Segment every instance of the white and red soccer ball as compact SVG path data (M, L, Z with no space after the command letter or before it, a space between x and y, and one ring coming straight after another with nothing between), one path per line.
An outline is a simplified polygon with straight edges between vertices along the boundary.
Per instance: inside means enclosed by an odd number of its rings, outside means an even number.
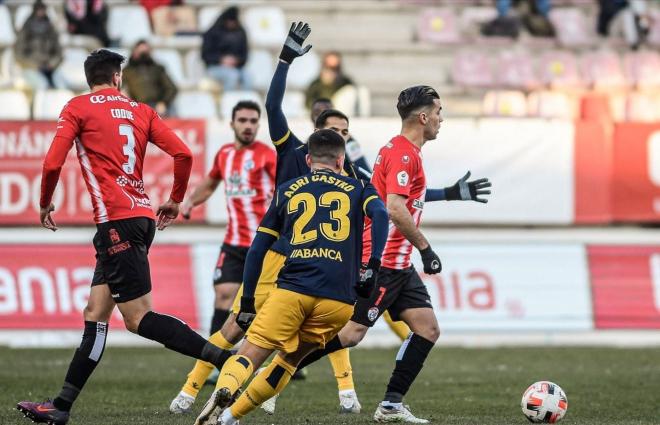
M529 386L522 396L521 406L523 414L533 423L554 423L558 422L565 416L568 406L567 398L563 390L558 385L548 381L540 381Z

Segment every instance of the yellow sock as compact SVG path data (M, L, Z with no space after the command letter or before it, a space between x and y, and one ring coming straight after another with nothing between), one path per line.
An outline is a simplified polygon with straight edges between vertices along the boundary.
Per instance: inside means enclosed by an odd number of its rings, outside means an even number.
M337 381L339 391L346 390L352 390L355 388L352 374L352 369L350 361L349 348L345 348L327 355L330 361Z
M254 378L244 392L231 407L231 413L234 418L239 419L258 407L265 401L282 391L288 383L296 369L296 367L286 362L282 357L277 355L273 359L269 366Z
M253 372L253 365L251 361L248 357L240 355L235 355L227 359L221 371L216 385L216 389L224 388L228 388L233 395L249 378Z
M383 316L391 330L403 341L407 338L410 332L410 328L407 326L405 322L401 321L393 321L388 311L386 311Z
M214 365L210 363L198 360L193 368L187 376L186 382L182 388L181 391L193 397L197 396L201 388L208 377L214 369ZM234 344L232 344L224 338L220 331L218 331L209 337L209 342L223 349L228 350L232 348Z

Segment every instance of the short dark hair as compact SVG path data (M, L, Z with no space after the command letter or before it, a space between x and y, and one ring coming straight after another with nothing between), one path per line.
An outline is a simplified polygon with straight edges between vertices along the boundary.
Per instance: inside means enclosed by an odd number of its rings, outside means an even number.
M320 103L324 103L327 104L332 105L332 103L331 99L323 97L322 97L314 100L311 105L313 108L316 104Z
M243 100L241 101L240 101L233 107L232 112L232 116L231 120L233 121L235 117L237 111L244 109L248 109L256 111L260 118L261 110L259 104L253 101L249 100Z
M340 135L333 131L328 129L314 131L310 136L308 142L308 151L312 161L332 165L336 159L344 155L345 153L345 144L344 140Z
M348 124L349 120L348 117L342 112L335 109L329 109L322 111L316 119L315 124L315 128L322 129L325 125L328 119L332 117L335 117L346 120Z
M124 56L106 49L99 49L92 52L86 59L84 63L84 69L87 82L90 88L96 85L111 84L113 75L121 71L121 65L125 60Z
M409 87L400 92L397 104L397 110L402 120L405 120L410 117L412 113L416 111L421 107L433 105L435 99L439 99L439 96L436 90L429 86L423 85L419 85L417 86Z

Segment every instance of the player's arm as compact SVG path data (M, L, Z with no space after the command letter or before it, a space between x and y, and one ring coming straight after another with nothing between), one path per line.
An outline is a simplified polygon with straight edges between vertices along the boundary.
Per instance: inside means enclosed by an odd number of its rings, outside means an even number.
M286 146L291 134L287 121L282 109L282 102L286 87L286 80L289 67L292 62L296 57L304 55L311 48L311 44L304 47L302 45L311 31L308 25L301 23L293 23L290 29L286 40L281 51L278 64L270 85L267 95L265 107L267 112L269 129L271 139L278 150L282 149Z
M383 202L378 196L375 189L369 184L365 190L366 198L363 202L363 208L365 215L371 219L371 236L372 246L371 255L366 266L361 269L360 278L355 288L358 295L365 298L369 297L375 286L378 272L380 268L382 255L387 239L389 222L387 210Z
M473 181L467 181L472 174L469 170L465 176L458 180L454 185L440 189L427 189L425 196L425 201L429 202L442 200L453 201L457 200L464 201L473 201L487 204L488 200L480 196L492 194L489 189L492 185L487 178L483 178Z
M179 213L179 205L183 200L187 187L191 172L193 159L191 151L181 139L168 127L164 123L158 115L152 111L152 116L150 128L149 140L173 158L174 164L174 180L173 187L168 200L158 208L158 229L162 230L172 223Z
M185 219L189 219L192 209L208 200L217 188L221 180L207 176L200 184L196 186L189 198L184 201L182 207L182 214Z
M268 250L280 235L279 230L281 226L281 221L279 211L279 198L276 191L276 196L262 220L246 256L245 264L251 265L244 268L243 279L243 294L240 301L240 310L235 322L246 332L257 313L254 304L254 295L258 281L259 276L261 275L264 259Z
M72 111L73 107L68 103L63 109L58 120L56 133L54 138L44 160L42 171L41 189L40 198L40 218L42 226L53 231L57 231L57 227L50 213L55 209L52 203L52 198L59 179L60 174L68 153L72 147L75 139L78 135L80 131L79 121Z

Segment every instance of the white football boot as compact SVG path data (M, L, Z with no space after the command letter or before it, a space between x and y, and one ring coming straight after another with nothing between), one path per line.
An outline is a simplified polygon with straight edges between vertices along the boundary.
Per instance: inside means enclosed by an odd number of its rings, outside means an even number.
M233 399L232 395L227 388L221 388L214 391L202 409L194 424L195 425L216 425L223 410L230 404Z
M173 414L186 414L191 413L193 405L195 401L195 397L189 395L182 391L172 400L168 410Z
M217 425L239 425L239 420L234 418L231 413L231 409L228 408L223 411L218 420Z
M280 394L277 394L262 403L260 407L264 410L264 412L270 415L274 415L276 407L276 402L279 395ZM255 372L254 376L256 376L264 370L267 368L265 367L261 367Z
M339 400L340 402L339 413L352 414L359 414L361 410L361 405L359 402L356 392L353 390L345 390L339 392Z
M428 420L415 417L410 411L407 405L402 405L398 408L385 408L382 403L380 403L374 414L373 418L375 422L382 423L396 422L425 424L430 422Z

